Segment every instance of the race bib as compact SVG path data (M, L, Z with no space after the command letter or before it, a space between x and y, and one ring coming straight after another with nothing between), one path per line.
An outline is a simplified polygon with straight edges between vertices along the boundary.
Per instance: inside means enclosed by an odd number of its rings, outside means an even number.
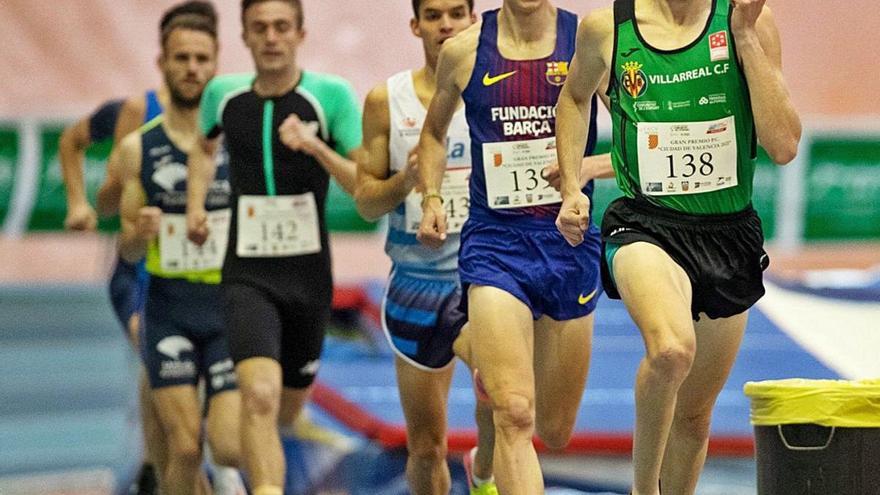
M737 144L734 116L714 121L670 123L643 122L638 124L638 158L641 191L646 195L656 196L706 193L737 186Z
M489 143L483 144L483 164L486 181L487 204L494 209L516 208L557 203L561 202L561 196L544 177L543 172L544 168L557 162L556 147L556 137L524 141Z
M260 196L246 195L239 198L237 217L238 222L237 227L238 240L236 254L241 257L286 257L318 253L322 249L321 244L318 212L313 192L299 195L273 196Z
M211 270L217 270L222 268L228 242L228 236L231 213L229 208L207 212L207 219L209 230L209 237L201 247L188 240L186 218L185 214L162 214L160 222L159 245L161 270L166 273L178 273Z
M444 205L447 215L447 233L460 233L463 225L468 218L469 204L469 180L472 169L468 168L447 169L441 187L441 194L444 200ZM405 200L405 209L406 231L413 234L418 232L422 216L422 210L421 206L422 194L412 191Z

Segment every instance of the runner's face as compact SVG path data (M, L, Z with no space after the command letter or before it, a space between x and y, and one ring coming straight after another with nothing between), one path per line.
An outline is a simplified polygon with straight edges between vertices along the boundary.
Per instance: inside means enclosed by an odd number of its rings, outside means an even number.
M425 50L429 57L436 57L439 52L443 42L464 30L477 21L470 9L466 0L424 0L419 7L419 19L413 19L411 26L414 34L422 39Z
M167 38L160 61L160 67L174 103L187 108L197 107L203 91L207 83L216 74L217 64L217 43L208 33L186 29L176 29Z
M243 38L246 45L250 50L258 72L272 72L288 70L295 65L296 52L304 37L304 30L297 28L300 14L294 6L287 2L279 1L268 1L254 4L245 11Z

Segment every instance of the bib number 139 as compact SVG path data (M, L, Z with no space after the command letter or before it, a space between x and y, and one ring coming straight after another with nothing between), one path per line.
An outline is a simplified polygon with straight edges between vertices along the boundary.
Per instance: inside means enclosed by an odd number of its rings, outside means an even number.
M530 192L538 190L543 181L543 189L551 188L551 184L544 177L540 176L540 171L532 168L521 170L514 170L510 171L513 181L513 192Z

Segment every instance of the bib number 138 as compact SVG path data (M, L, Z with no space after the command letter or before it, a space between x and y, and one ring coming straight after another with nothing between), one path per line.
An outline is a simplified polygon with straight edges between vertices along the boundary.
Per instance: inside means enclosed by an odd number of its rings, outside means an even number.
M689 153L682 155L676 155L670 154L665 156L668 160L669 174L666 178L675 179L680 177L687 178L693 177L698 174L703 177L710 177L714 171L715 167L712 161L714 157L711 152L705 152L700 154L698 160L693 153Z
M638 163L640 184L643 194L651 196L676 195L690 195L715 191L738 186L738 151L734 117L730 116L716 121L663 123L659 122L638 122Z

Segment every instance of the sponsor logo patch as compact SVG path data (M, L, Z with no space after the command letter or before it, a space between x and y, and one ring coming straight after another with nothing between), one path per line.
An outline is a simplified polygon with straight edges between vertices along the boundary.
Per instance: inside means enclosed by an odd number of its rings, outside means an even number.
M711 61L729 60L728 36L726 31L720 31L715 33L710 34L709 38L710 56Z

